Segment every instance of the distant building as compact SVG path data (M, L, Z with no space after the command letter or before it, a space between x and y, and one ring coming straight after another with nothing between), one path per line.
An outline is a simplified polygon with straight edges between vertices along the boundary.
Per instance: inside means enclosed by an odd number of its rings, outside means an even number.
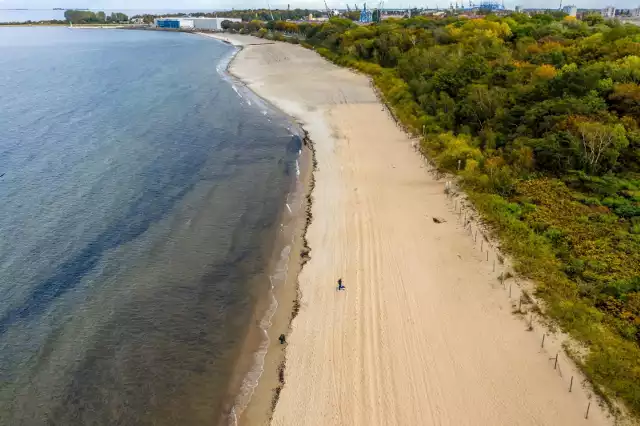
M601 10L601 15L605 18L613 18L615 17L616 9L614 6L607 6L607 7Z
M640 7L629 10L631 11L630 12L630 16L633 17L640 17Z
M562 11L568 15L574 17L576 17L577 13L577 7L573 5L569 5L562 8Z
M522 6L518 5L519 6L515 6L515 12L518 13L522 13Z
M171 29L199 30L222 31L222 21L241 22L241 19L235 18L207 18L185 17L181 17L179 18L156 18L154 21L154 26L158 28Z
M329 20L329 18L325 16L317 17L315 17L311 14L310 13L306 22L325 22Z

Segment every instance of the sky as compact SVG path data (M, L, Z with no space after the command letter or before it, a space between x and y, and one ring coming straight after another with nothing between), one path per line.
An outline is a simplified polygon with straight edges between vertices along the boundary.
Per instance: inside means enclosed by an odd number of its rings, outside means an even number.
M0 0L0 8L50 9L56 7L70 8L113 9L147 9L151 10L170 9L190 10L195 9L217 10L234 8L239 9L267 7L267 0L108 0ZM600 8L610 4L620 8L632 8L639 7L640 0L563 0L563 4L574 4L580 8ZM448 6L450 0L385 0L384 8L396 8ZM286 8L289 1L292 8L324 8L324 0L269 0L272 8ZM505 0L505 4L509 9L518 4L524 7L550 7L557 8L560 2L559 0ZM348 1L353 8L353 0L327 0L329 7L345 9ZM368 1L369 6L376 7L378 0ZM362 4L364 0L358 0L358 5ZM481 0L475 0L476 4ZM468 0L463 0L467 4Z

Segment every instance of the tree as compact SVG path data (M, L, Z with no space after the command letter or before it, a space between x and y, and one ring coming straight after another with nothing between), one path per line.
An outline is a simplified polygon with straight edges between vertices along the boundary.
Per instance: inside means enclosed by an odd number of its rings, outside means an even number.
M590 26L594 26L598 24L603 24L605 20L604 21L604 17L598 14L588 14L582 18L583 21L588 23Z
M250 32L254 32L259 30L259 29L263 27L263 25L261 21L255 20L253 20L248 23L247 28Z
M113 12L108 19L108 21L113 22L119 22L117 23L123 22L127 22L129 19L127 15L123 13Z
M613 90L609 98L613 105L613 108L623 114L628 114L633 116L640 121L640 85L633 83L628 83L626 84L618 84L614 85Z
M557 74L557 70L551 65L547 64L543 64L537 68L536 69L534 73L537 78L544 80L550 80L554 78Z
M462 116L473 121L473 123L477 125L479 130L482 131L485 129L485 123L495 116L496 111L501 107L504 101L504 94L502 88L493 88L491 91L485 84L474 84L469 87L467 96L461 107Z
M353 21L358 21L360 18L360 12L356 11L351 11L343 15L348 19L349 19Z
M610 169L616 162L621 150L625 148L628 144L624 128L621 124L609 125L598 122L585 121L578 123L577 128L582 144L583 155L588 170L594 172L599 170L604 160L608 160L607 168Z

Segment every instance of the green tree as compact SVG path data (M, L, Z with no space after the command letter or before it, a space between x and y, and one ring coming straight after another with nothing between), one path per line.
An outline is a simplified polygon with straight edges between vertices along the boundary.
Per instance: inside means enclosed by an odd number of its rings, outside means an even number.
M127 15L123 13L113 12L107 19L109 22L118 23L128 22L129 19Z
M604 23L604 19L601 15L597 14L590 14L583 17L582 20L591 26L595 26L595 25Z
M499 108L501 108L505 100L506 96L504 89L497 87L490 90L486 84L471 84L467 90L468 94L460 107L461 113L461 119L465 121L468 119L480 131L485 130L486 123L494 117Z
M592 122L586 121L578 124L577 128L581 143L583 157L588 171L597 172L603 168L608 171L614 166L622 150L628 146L625 129L621 124L610 125L597 122Z

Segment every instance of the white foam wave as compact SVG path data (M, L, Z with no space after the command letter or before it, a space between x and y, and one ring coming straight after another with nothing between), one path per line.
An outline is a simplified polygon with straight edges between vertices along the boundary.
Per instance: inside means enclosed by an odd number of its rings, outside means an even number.
M287 278L289 261L291 252L291 246L287 245L283 249L275 269L274 273L270 278L271 289L270 294L271 300L270 305L260 322L259 325L263 338L259 347L253 355L254 359L253 366L244 379L240 391L230 412L228 418L230 426L237 426L238 418L247 407L259 382L260 377L264 371L264 362L270 342L268 335L268 331L272 324L271 321L277 309L278 305L274 292L275 286L284 282Z

